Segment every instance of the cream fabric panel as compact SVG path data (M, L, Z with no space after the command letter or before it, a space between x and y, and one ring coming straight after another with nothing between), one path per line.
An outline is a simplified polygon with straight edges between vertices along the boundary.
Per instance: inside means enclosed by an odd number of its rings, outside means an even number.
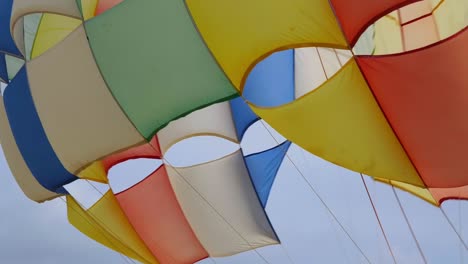
M9 166L12 173L20 187L27 197L37 202L41 202L52 199L59 196L57 193L51 192L41 186L34 176L33 176L23 158L17 146L9 124L4 105L3 99L0 95L0 143Z
M295 97L298 98L304 95L318 87L335 74L351 57L351 52L344 50L338 50L330 48L300 48L295 50Z
M458 32L464 28L468 26L468 0L444 0L440 5L434 12L434 16L436 23L438 27L438 31L441 39L446 38Z
M255 192L245 166L241 152L239 151L226 157L212 162L185 168L177 168L167 167L168 174L178 200L186 217L199 240L211 256L220 257L234 254L263 246L279 243L267 219Z
M27 69L31 92L38 113L45 131L52 146L63 165L72 173L76 173L86 165L109 154L134 145L144 143L144 139L127 118L111 95L99 72L90 50L83 26L80 26L63 41L43 55L27 63Z
M25 55L24 44L24 35L22 34L23 30L23 26L19 22L21 18L28 14L37 13L53 13L76 18L81 19L81 15L75 0L14 0L13 4L11 17L10 22L10 29L12 33L13 31L14 40L20 51Z
M157 133L162 153L164 153L174 144L186 138L197 135L215 135L232 141L237 143L238 141L235 128L232 117L230 105L228 101L225 102L218 103L193 112L186 116L171 122L170 124Z
M395 11L390 14L379 19L375 24L375 37L374 35L375 50L374 55L390 54L402 52L403 50L401 35L401 30L398 18L397 12Z

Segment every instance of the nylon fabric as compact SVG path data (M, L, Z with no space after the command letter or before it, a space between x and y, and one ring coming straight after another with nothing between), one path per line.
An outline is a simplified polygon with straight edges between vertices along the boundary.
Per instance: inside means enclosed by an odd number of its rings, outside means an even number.
M401 182L388 180L384 179L374 178L376 181L388 184L407 192L412 194L436 206L439 206L440 204L438 200L434 198L434 197L431 193L427 188L415 186L410 184L403 183Z
M210 256L215 257L227 256L260 247L279 243L258 199L244 163L242 153L238 151L235 153L215 161L190 167L180 168L175 169L167 166L168 175L178 201L195 234Z
M434 197L440 203L449 199L464 199L464 200L468 199L468 185L463 186L454 188L430 188L429 190Z
M263 152L253 154L245 157L245 162L257 194L264 209L267 203L270 192L279 169L288 150L291 142L287 141L274 148L267 150Z
M403 51L402 38L400 24L398 19L397 12L394 12L389 15L383 17L375 23L375 37L374 35L375 50L374 55L391 54L395 53L399 53Z
M253 1L247 0L229 1L207 0L188 0L187 5L198 29L207 45L227 75L238 90L242 90L245 81L249 72L259 61L275 51L306 46L326 45L344 48L348 47L331 8L328 0L292 0L288 1L276 0L263 0Z
M37 57L56 45L62 41L73 31L81 24L81 20L61 15L53 14L43 14L41 21L39 25L32 49L31 54L32 59Z
M173 191L165 168L163 165L144 180L131 188L116 195L116 198L125 214L136 231L148 247L161 263L174 263L172 264L194 263L209 256L196 237L185 217Z
M3 150L3 153L6 159L10 169L17 183L26 196L30 199L37 202L42 202L56 198L59 194L49 191L40 184L32 174L24 160L20 152L13 136L5 110L3 101L3 97L0 97L0 143Z
M82 16L83 20L88 20L94 17L95 15L97 5L99 0L77 0L80 5L81 9Z
M358 5L355 1L343 0L332 0L330 1L339 20L342 28L351 46L353 46L360 36L368 26L383 16L397 8L419 0L381 0L377 1L371 0L360 0Z
M100 0L97 5L95 12L96 17L98 15L99 15L109 9L122 2L124 0Z
M23 56L13 40L10 29L10 22L12 11L13 4L13 0L2 0L0 3L0 52L3 52L20 57L24 57Z
M9 81L7 69L6 59L5 58L5 54L1 53L0 54L0 81L2 81L6 83L10 82Z
M79 178L104 183L108 183L107 172L104 165L102 161L99 160L94 162L81 171L78 175Z
M67 193L62 186L71 182L78 178L66 170L58 158L51 145L45 132L35 106L31 94L25 67L23 67L4 92L4 98L5 108L16 143L27 165L34 176L42 186L51 191L64 194Z
M217 102L226 101L238 95L236 91L219 67L200 37L194 25L183 1L166 1L141 0L137 1L125 1L97 17L86 22L86 28L90 43L100 69L110 89L124 111L140 132L148 141L154 134L173 120L186 115L191 112ZM128 53L129 47L134 47L136 42L139 46ZM148 50L152 50L152 55L148 56ZM170 24L171 30L166 30Z
M197 135L215 135L229 140L233 142L238 143L236 132L229 102L221 102L193 112L186 116L172 122L167 126L158 132L157 135L162 152L166 153L172 145L184 139Z
M438 32L441 39L445 39L462 30L468 26L468 1L462 0L446 0L434 11L433 15L435 19L438 28Z
M382 113L359 70L357 63L352 59L336 74L320 87L292 103L277 108L263 108L251 105L254 111L284 136L308 151L331 162L352 170L376 177L400 181L420 186L424 186L421 180Z
M92 239L118 252L144 263L158 264L158 262L147 248L138 236L122 211L115 197L109 190L96 204L86 211L79 204L73 197L67 195L67 208L68 220L73 226Z
M367 57L358 57L358 62L387 118L417 169L427 187L458 187L468 184L468 165L464 160L464 154L468 146L468 141L465 136L468 132L468 127L464 114L468 101L468 94L466 90L468 86L468 76L464 73L468 66L468 51L465 47L468 42L468 30L464 30L457 35L438 44L419 50L398 55Z
M259 118L251 109L247 104L241 96L237 98L233 99L229 102L231 107L232 114L232 118L234 122L236 130L237 138L241 141L246 131L252 124L256 122Z
M30 60L31 58L31 52L34 42L36 38L37 30L40 22L42 18L42 14L29 14L24 17L24 38L25 52L25 56L26 60Z
M101 76L89 48L83 27L82 25L63 41L45 54L29 62L27 66L32 96L43 126L58 157L64 166L71 172L76 173L91 163L108 155L135 145L141 144L146 141L135 128L122 111L108 89Z

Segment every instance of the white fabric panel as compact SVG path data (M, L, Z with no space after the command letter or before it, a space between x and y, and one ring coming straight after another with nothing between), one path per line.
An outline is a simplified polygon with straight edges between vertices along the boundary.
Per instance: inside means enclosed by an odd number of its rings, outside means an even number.
M226 256L263 246L279 243L268 221L255 192L245 166L241 152L237 151L233 154L219 160L195 166L175 169L169 166L167 167L168 175L177 198L186 217L200 242L211 256L217 257Z
M326 79L325 73L323 69L321 64L320 59L317 48L300 48L295 50L295 97L298 98L302 96L316 88L323 83Z
M119 163L110 168L107 176L109 180L110 185L114 194L116 194L126 190L132 187L145 179L154 172L162 165L162 161L159 159L139 158L137 159L131 159L124 162Z
M130 122L114 99L100 74L88 44L83 26L81 25L53 49L26 64L31 92L35 105L45 131L52 146L58 157L66 169L75 175L80 169L94 161L117 151L145 142L145 140Z
M164 153L174 144L186 138L198 135L215 135L230 140L234 142L238 142L229 102L227 100L226 102L218 103L193 112L186 116L171 122L170 124L157 133L162 153Z
M318 87L335 74L352 56L351 52L344 50L337 50L329 48L300 48L295 50L295 97L298 98L313 90Z
M13 34L14 40L19 50L25 55L24 42L23 27L22 23L17 23L25 16L29 14L38 13L53 13L76 18L81 20L81 15L78 7L75 0L14 0L12 9L12 13L10 23L10 29Z
M3 153L9 165L10 169L18 184L28 198L37 202L41 202L52 199L59 196L57 193L51 192L42 186L31 173L20 152L17 146L9 124L8 118L6 114L3 99L3 97L0 97L0 141Z

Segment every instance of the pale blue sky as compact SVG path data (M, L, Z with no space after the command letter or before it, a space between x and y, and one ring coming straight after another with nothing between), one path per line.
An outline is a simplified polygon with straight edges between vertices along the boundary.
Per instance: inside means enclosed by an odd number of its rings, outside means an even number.
M83 263L126 263L120 255L87 238L68 224L66 217L66 206L60 198L43 204L38 204L27 199L14 181L2 153L0 153L0 212L0 263L18 264ZM267 206L267 212L282 242L282 246L273 246L257 250L270 264L289 263L285 253L289 254L293 263L365 263L359 252L335 223L292 164L286 160L281 167ZM393 263L379 229L361 180L358 174L331 164L305 152L293 145L289 152L289 156L319 193L367 256L374 263ZM468 263L468 255L438 209L427 203L406 193L398 192L419 241L429 263ZM390 187L367 179L367 183L370 190L398 263L423 263L401 214ZM166 157L171 163L198 162L221 155L230 151L225 142L208 145L203 140L190 140L177 145ZM460 218L463 237L468 241L468 201L447 201L443 206L456 226L460 228ZM266 134L264 128L257 124L248 133L242 145L247 152L262 150L272 145L274 141ZM246 264L265 263L255 252L251 251L236 256L214 260L216 263L227 264L241 263ZM126 176L139 171L137 165L131 165L130 169L123 167L115 173ZM197 157L202 160L195 161L189 157ZM214 263L209 259L200 263Z

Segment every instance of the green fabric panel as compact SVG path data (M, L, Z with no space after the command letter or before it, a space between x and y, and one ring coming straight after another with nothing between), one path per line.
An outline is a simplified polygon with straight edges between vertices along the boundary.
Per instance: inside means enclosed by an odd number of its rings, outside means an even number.
M102 14L86 22L85 26L88 34L90 44L99 67L111 91L127 115L144 137L149 139L159 130L173 120L205 106L218 102L230 99L239 95L209 52L192 21L184 2L180 0L165 1L161 0L126 0L121 4Z
M16 74L17 74L24 64L24 60L18 58L13 56L7 55L5 57L6 61L8 76L8 77L10 80L14 78Z
M32 48L35 40L37 31L43 14L37 13L34 14L31 14L24 17L24 40L25 44L26 60L30 60Z

